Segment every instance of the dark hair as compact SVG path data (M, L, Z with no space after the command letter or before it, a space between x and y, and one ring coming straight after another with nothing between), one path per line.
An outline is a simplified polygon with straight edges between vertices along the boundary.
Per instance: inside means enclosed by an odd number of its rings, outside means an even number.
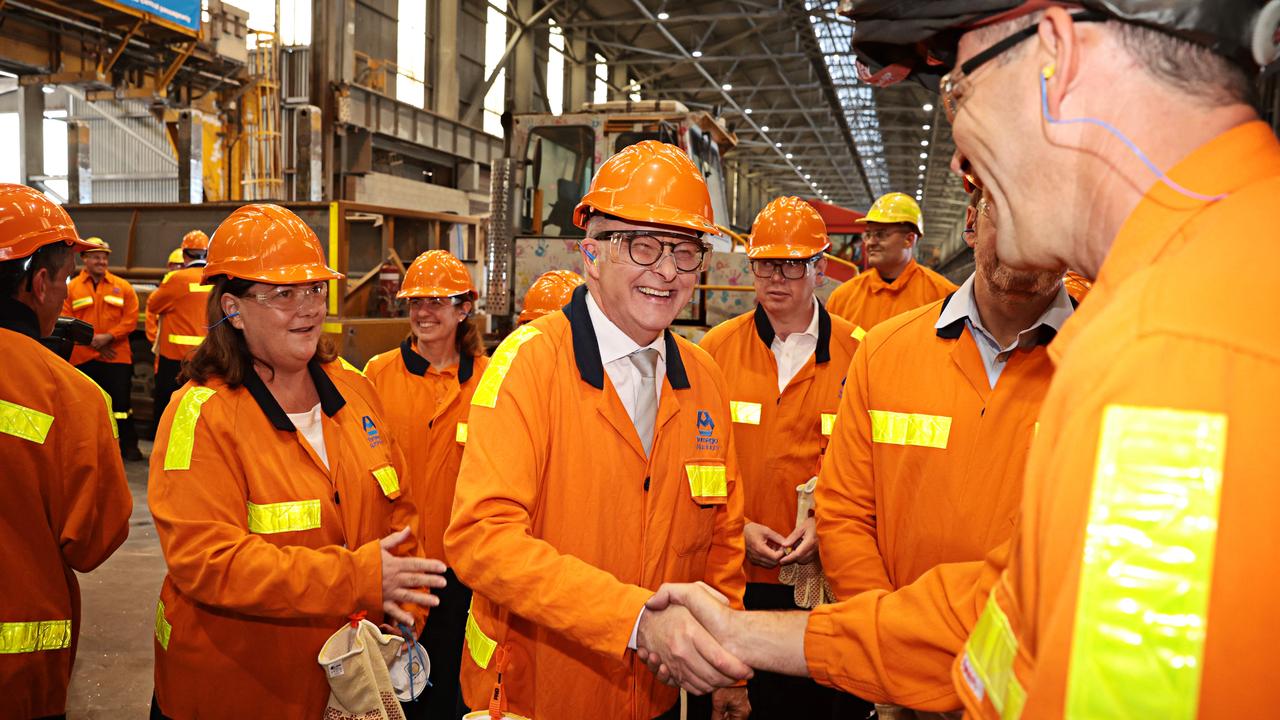
M248 372L252 372L254 359L250 353L242 331L233 327L226 319L221 302L223 296L228 294L243 299L255 283L247 280L218 276L213 283L214 287L209 298L206 317L210 328L204 341L183 361L180 380L189 379L205 384L211 378L219 378L233 388L242 385ZM323 363L331 362L337 358L337 351L331 339L321 335L314 358Z
M73 254L71 247L63 242L55 242L40 247L32 255L0 263L0 297L7 298L13 297L25 286L26 291L31 291L34 277L42 268L52 276L62 267Z

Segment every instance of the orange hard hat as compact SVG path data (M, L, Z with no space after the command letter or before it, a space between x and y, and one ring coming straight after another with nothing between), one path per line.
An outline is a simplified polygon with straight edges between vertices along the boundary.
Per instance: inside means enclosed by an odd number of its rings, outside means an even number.
M585 230L590 212L598 212L629 221L676 226L701 233L717 234L711 200L704 177L686 153L677 146L652 140L645 140L625 148L608 159L593 178L590 189L574 210L574 224Z
M804 259L811 258L827 250L830 244L825 223L820 215L808 202L793 196L784 196L772 200L755 218L747 248L747 256L752 259Z
M206 233L201 230L196 229L190 231L184 235L181 244L181 249L186 250L208 250L210 240Z
M219 275L270 284L291 284L338 279L345 276L327 266L323 250L314 232L292 211L274 204L248 204L237 209L219 225L210 241L206 265L201 276L204 283Z
M407 270L397 298L435 297L451 297L464 294L473 300L478 296L469 273L461 261L449 252L444 250L432 250L423 253L415 259Z
M561 309L569 303L573 290L585 282L581 276L574 272L566 270L555 270L544 273L536 279L524 296L522 308L518 318L518 323L526 323Z
M43 193L23 185L0 183L0 262L28 257L45 245L62 242L79 251L91 247L80 239L71 218L63 208L46 197Z

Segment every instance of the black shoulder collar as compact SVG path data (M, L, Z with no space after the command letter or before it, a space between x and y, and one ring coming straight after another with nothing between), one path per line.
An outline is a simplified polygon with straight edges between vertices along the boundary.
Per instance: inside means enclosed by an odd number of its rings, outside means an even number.
M583 284L574 290L570 302L563 309L570 323L575 360L581 379L597 389L604 389L604 371L598 343L587 305L587 287ZM690 385L677 342L670 330L664 330L666 353L666 376L674 389L688 389Z
M937 337L950 340L954 340L959 339L965 328L965 318L962 317L949 324L935 330ZM939 310L939 318L955 295L954 291L948 294L942 303Z
M295 432L296 428L270 391L254 369L250 367L244 379L244 385L258 404L267 418L276 429L288 432ZM322 410L327 416L332 417L346 404L345 399L324 370L320 362L313 358L308 364L307 368L318 393Z
M400 345L401 356L407 370L412 374L418 376L424 376L429 368L429 362L413 349L413 344L410 338L406 338Z

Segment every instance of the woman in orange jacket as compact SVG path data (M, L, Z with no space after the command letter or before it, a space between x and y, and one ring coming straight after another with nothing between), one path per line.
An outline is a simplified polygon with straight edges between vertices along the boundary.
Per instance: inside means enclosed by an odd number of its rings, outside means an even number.
M328 682L316 659L324 642L351 614L360 613L410 626L423 612L415 607L437 604L424 587L444 587L442 562L422 558L408 526L412 519L411 492L402 493L403 455L385 430L381 405L367 380L337 363L334 348L320 338L329 281L342 276L328 267L315 234L294 213L274 205L247 205L233 212L214 232L202 281L213 285L209 303L210 335L182 366L188 382L174 395L159 424L147 497L168 567L155 617L155 693L151 717L322 717L329 694Z
M406 484L418 508L417 538L428 557L444 558L443 535L448 525L460 463L467 438L467 418L473 394L487 364L479 328L470 317L478 294L464 265L446 250L431 250L419 256L407 271L398 298L407 300L411 333L397 349L373 357L364 370L384 402L388 430L406 454ZM472 593L449 570L445 574L447 584L439 607L428 616L422 640L431 660L431 685L416 702L403 705L407 717L445 718L454 712L459 690L459 674L466 619Z

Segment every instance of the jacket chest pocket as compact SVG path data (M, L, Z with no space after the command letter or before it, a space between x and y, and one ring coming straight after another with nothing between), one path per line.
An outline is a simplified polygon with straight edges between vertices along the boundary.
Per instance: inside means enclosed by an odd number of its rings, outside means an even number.
M679 505L682 509L672 529L675 534L673 545L678 556L686 556L705 551L711 543L718 509L727 503L731 486L724 461L716 458L688 459L683 465L683 482L679 492ZM693 514L692 522L687 521L689 514Z

